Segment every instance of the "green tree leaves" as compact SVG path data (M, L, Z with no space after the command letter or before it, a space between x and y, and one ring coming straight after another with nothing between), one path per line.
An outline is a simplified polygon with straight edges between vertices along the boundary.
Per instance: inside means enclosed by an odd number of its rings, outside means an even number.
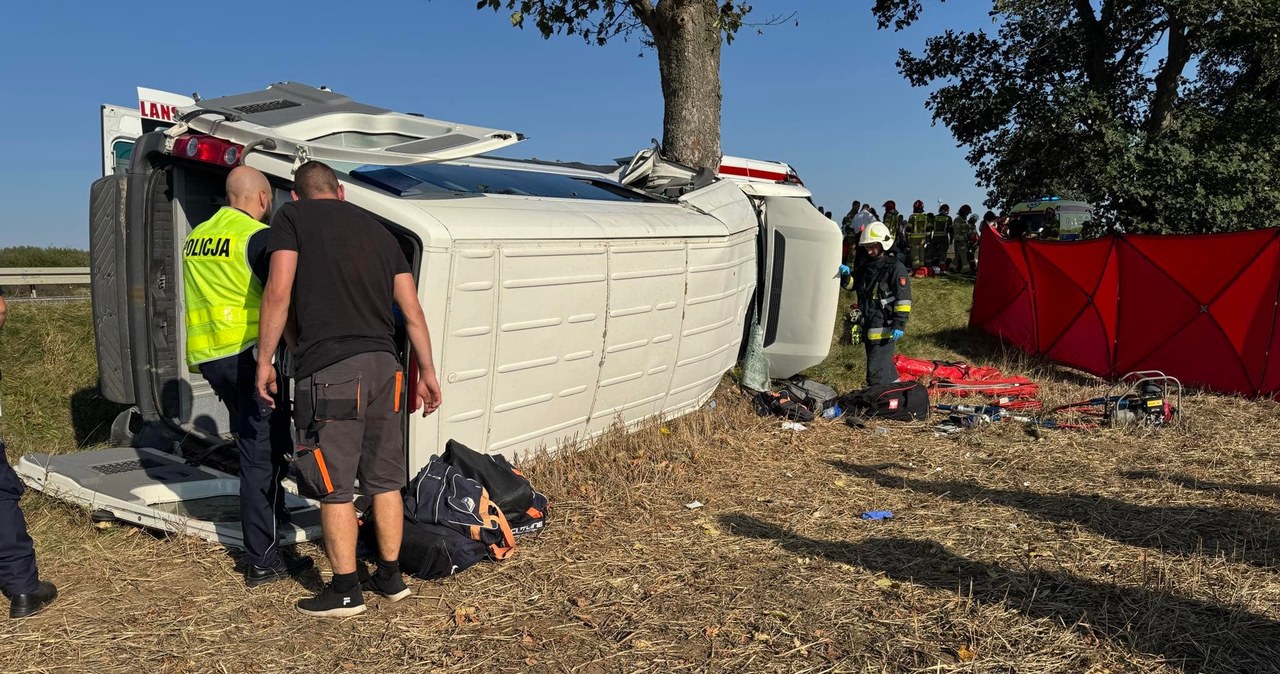
M1222 231L1270 225L1260 216L1273 208L1280 191L1280 15L1264 0L992 0L993 28L967 32L950 30L927 40L923 53L900 52L898 68L913 86L936 86L926 105L969 151L968 158L989 190L988 205L997 206L1048 193L1097 203L1101 216L1132 231ZM909 26L926 10L921 0L877 0L874 9L880 28Z

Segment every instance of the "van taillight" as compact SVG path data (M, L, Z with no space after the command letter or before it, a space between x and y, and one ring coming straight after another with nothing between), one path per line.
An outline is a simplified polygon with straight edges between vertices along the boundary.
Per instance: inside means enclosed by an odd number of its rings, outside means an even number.
M803 183L796 172L788 172L783 182L790 184L794 184L803 186Z
M213 137L196 135L183 135L174 141L172 156L228 167L234 167L239 161L243 147L239 145Z

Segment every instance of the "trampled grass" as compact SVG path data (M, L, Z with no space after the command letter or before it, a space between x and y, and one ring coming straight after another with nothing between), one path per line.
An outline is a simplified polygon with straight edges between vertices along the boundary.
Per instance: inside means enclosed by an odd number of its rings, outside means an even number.
M393 605L375 600L364 616L325 623L293 614L292 602L309 592L301 583L283 583L248 591L223 550L199 540L151 536L126 527L94 531L84 512L37 495L25 499L44 574L61 586L63 597L41 617L0 624L0 662L14 672L683 672L896 672L1263 673L1280 671L1280 506L1275 445L1280 433L1278 405L1207 394L1187 396L1184 428L1047 431L1038 439L1015 425L990 425L942 438L926 424L874 424L866 431L820 420L801 433L783 430L779 419L756 417L738 392L726 384L714 407L526 466L533 482L553 499L550 527L501 564L484 564L442 581L413 581L414 598ZM99 419L109 409L88 398L93 413L75 417L73 395L94 381L87 305L18 308L0 340L5 370L3 433L16 451L80 448L72 418ZM920 357L970 360L1037 377L1047 400L1059 402L1095 394L1105 387L1094 379L1002 352L998 343L965 331L969 289L963 280L927 279L916 286L916 309L902 351ZM841 349L809 373L845 391L861 383L861 350ZM893 510L891 521L863 521L860 512Z

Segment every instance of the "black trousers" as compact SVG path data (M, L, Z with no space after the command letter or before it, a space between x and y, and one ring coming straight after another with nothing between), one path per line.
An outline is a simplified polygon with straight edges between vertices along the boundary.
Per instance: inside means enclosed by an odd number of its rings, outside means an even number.
M285 493L281 483L288 470L287 456L292 449L288 408L284 401L278 401L275 413L258 398L255 386L256 362L253 348L237 355L201 364L198 369L228 409L237 442L240 471L240 515L247 562L264 567L272 565L279 558L278 529L289 521L285 505Z
M25 487L7 460L4 443L0 440L0 587L6 595L25 594L37 590L38 574L33 543L28 533L24 516L19 506L19 500Z
M886 340L874 342L864 338L867 360L867 386L873 386L892 383L897 380L899 376L893 361L894 349L894 341Z

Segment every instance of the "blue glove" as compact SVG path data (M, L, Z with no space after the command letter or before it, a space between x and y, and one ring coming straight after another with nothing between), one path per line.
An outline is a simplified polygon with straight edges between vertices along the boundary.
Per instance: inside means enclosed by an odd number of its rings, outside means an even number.
M891 334L891 341L895 342L900 340L904 335L904 331L900 329L894 329Z
M848 265L841 264L839 267L839 272L841 276L847 276L851 274L851 269Z

